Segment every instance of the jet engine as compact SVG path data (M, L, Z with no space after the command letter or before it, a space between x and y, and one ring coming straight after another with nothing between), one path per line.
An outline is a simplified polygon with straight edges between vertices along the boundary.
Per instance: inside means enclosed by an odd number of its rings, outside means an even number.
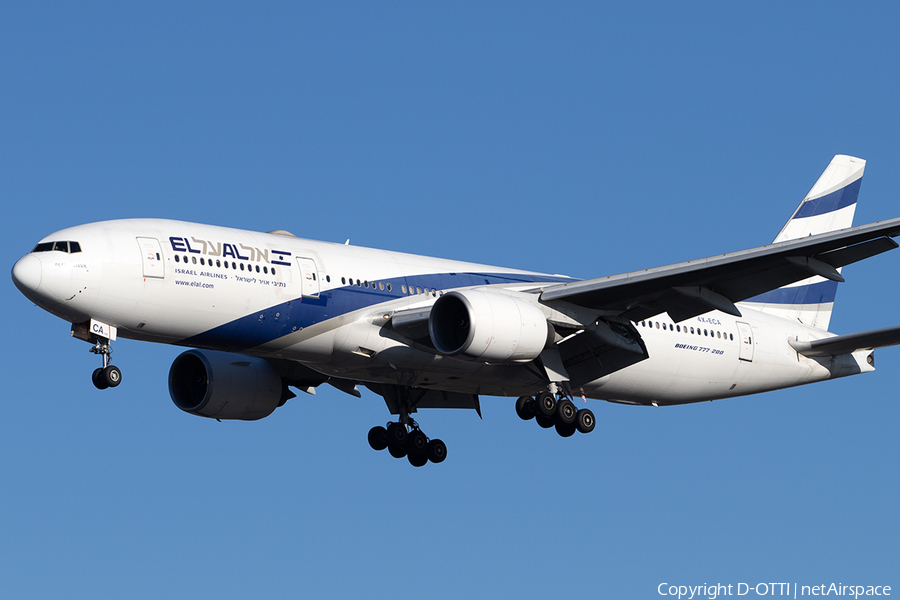
M246 355L215 351L188 350L176 358L170 369L168 381L170 396L177 407L184 411L195 415L219 419L254 420L266 417L286 401L290 394L280 375L273 366L263 359Z
M490 363L518 362L534 360L553 339L553 331L542 311L533 304L513 296L477 290L465 290L446 293L436 300L429 315L429 331L432 343L442 355L465 357Z

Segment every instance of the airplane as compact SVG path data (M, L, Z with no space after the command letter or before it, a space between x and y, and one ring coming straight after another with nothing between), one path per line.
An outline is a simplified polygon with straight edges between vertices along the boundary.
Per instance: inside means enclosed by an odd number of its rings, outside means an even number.
M593 431L596 417L589 408L576 409L575 397L646 406L669 406L741 396L874 371L874 349L900 343L900 326L839 336L828 330L842 267L899 247L900 218L853 227L852 221L866 161L837 154L770 245L665 266L587 280L360 247L303 239L281 229L264 233L164 219L124 219L74 226L46 236L12 268L13 283L34 304L71 324L71 336L87 342L103 362L91 375L97 389L114 388L122 382L122 371L111 363L112 344L118 337L189 347L170 366L167 385L175 406L188 413L214 419L256 420L266 417L296 395L290 388L313 395L323 383L360 398L360 384L382 397L395 420L369 430L369 445L418 466L444 461L448 450L442 440L428 438L412 415L429 408L480 409L480 396L516 397L516 414L564 437Z

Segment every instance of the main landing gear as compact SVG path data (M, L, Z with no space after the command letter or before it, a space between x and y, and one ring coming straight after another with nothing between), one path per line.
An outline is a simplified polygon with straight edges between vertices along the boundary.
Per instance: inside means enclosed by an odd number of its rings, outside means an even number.
M418 467L424 466L428 462L439 463L446 459L447 449L443 441L439 439L429 439L414 420L408 418L409 424L401 422L389 422L386 427L378 426L372 428L368 434L369 445L376 451L387 449L392 456L396 458L406 457L411 465Z
M516 403L516 411L521 420L529 420L534 418L540 427L548 429L554 427L559 435L563 437L570 437L577 431L584 433L590 433L594 428L596 423L594 415L590 409L577 409L571 400L561 395L558 400L551 392L545 391L540 393L535 397L525 396L519 397Z
M92 376L92 382L97 389L105 389L118 386L121 382L122 378L122 374L119 368L110 364L112 351L109 340L104 338L97 338L95 344L89 351L95 354L99 354L102 356L103 366L94 370Z

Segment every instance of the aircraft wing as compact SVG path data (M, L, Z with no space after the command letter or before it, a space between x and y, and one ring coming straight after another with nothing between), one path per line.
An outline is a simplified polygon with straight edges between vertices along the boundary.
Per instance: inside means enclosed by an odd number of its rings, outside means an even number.
M540 293L543 302L564 301L636 321L666 312L677 322L700 315L714 309L737 316L741 315L735 303L817 275L836 281L844 281L836 269L898 247L898 243L890 238L900 235L900 217L751 249L639 271L547 287Z
M853 352L857 350L877 348L900 344L900 326L836 336L809 342L795 341L789 341L790 345L798 352L806 356L831 356Z

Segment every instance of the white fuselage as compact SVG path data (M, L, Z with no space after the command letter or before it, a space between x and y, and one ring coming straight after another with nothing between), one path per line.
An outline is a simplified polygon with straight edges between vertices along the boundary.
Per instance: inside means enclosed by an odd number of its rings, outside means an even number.
M419 256L171 220L133 219L76 226L47 236L44 241L78 241L80 252L44 251L27 254L15 268L29 277L34 290L25 294L47 311L76 324L93 319L116 327L120 337L296 360L324 374L358 381L395 384L491 395L515 396L534 393L546 384L535 370L522 363L488 364L436 354L432 348L422 347L384 327L385 315L431 305L440 294L455 289L487 288L500 293L537 290L571 280L564 277ZM809 341L832 335L793 321L743 307L739 318L714 311L676 325L664 314L636 324L650 358L572 390L576 395L639 404L679 404L755 393L872 370L866 351L827 359L807 358L793 350L787 340ZM570 306L540 306L547 314L590 319L590 311Z

